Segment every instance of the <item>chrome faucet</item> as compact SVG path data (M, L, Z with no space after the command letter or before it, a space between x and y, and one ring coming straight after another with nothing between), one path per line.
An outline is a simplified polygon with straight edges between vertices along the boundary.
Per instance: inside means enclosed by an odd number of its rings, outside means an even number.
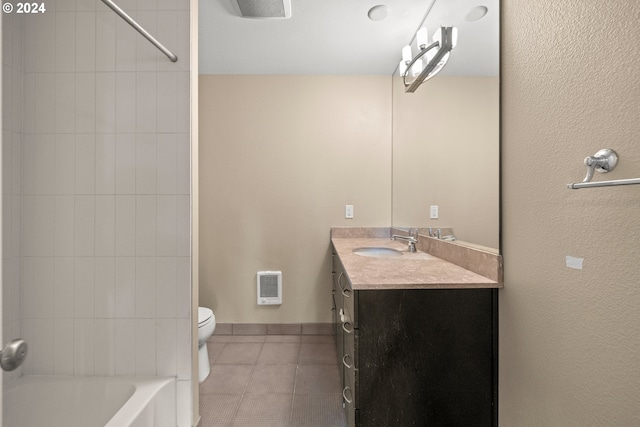
M398 239L406 241L408 244L408 248L409 252L414 253L416 252L416 247L417 239L415 235L409 229L410 236L392 235L391 239L393 240L397 240ZM417 229L416 231L416 236L417 234Z

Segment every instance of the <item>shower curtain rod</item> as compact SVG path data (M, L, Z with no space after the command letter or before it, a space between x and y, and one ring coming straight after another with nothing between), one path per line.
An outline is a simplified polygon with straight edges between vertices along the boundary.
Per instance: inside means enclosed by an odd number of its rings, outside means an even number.
M111 0L102 0L102 2L114 11L118 15L122 18L143 36L163 53L173 62L177 61L177 56L170 51L152 36L142 27L125 12Z

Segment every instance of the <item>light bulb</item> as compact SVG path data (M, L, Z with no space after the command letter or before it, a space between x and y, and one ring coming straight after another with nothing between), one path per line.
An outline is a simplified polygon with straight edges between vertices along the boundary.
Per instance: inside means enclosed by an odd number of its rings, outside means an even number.
M417 45L421 50L428 46L428 35L427 28L425 27L421 27L416 34L416 37Z
M453 48L457 45L458 37L458 31L457 27L452 27L451 38L451 47Z
M419 60L415 62L411 68L411 75L414 77L418 76L422 71L422 61Z
M410 62L412 59L412 55L411 46L409 45L407 45L403 47L402 52L402 57L403 61L408 62Z
M407 65L405 61L403 60L401 60L399 64L399 72L400 76L405 76L407 72Z

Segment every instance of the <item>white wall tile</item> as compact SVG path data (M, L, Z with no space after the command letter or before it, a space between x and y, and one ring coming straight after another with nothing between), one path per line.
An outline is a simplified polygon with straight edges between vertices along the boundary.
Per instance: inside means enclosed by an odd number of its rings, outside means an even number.
M55 13L55 60L56 66L55 71L60 72L73 72L75 69L75 58L76 46L75 42L76 36L76 16L75 12L63 12L59 11Z
M53 336L53 375L73 375L74 371L74 323L73 319L55 319L53 323L54 327Z
M177 216L177 228L176 251L176 256L190 256L191 250L191 238L190 229L191 225L190 216L190 196L180 195L176 197L177 204L176 208Z
M131 319L115 319L114 324L115 334L115 343L114 368L116 376L134 376L136 373L135 367L136 355L136 321Z
M116 41L116 18L121 19L114 13L105 7L100 9L96 14L96 33L95 37L96 65L96 71L115 71Z
M136 128L137 132L156 132L157 112L157 97L156 72L138 72L136 75Z
M175 376L177 371L177 359L176 332L176 319L159 319L156 323L156 344L157 372L157 376Z
M177 157L176 134L157 134L157 194L176 194L177 188Z
M36 131L36 111L37 107L36 98L37 88L36 86L37 74L33 73L25 73L24 78L22 95L24 104L22 112L22 122L23 120L22 128L23 132L27 133Z
M136 188L136 139L134 134L116 134L115 166L116 180L116 194L135 194Z
M134 256L136 251L136 200L135 196L119 195L116 198L116 204L115 209L116 215L115 219L116 229L115 252L116 256Z
M55 209L54 213L55 223L55 235L54 237L55 243L54 256L74 256L74 241L75 219L75 196L69 195L62 195L60 196L55 196Z
M95 71L96 65L96 12L78 12L76 20L76 31L75 40L76 58L75 71L80 72ZM96 2L92 1L90 3L94 4Z
M177 132L177 115L178 117L177 106L178 80L176 72L163 72L157 74L157 83L158 87L157 96L157 104L158 132L173 133Z
M76 132L83 133L95 132L96 112L96 78L95 73L84 72L75 74L76 84L75 114Z
M31 15L25 21L33 23L34 27L28 31L34 31L35 37L33 48L28 56L35 56L34 61L35 66L33 71L40 72L50 72L55 71L56 61L56 13L43 13Z
M34 367L33 373L39 375L49 375L53 374L53 363L54 359L53 350L53 337L54 333L53 322L49 319L34 319L33 326L34 324L34 340L31 342L33 346L33 352L31 352L31 357L33 357Z
M178 73L177 100L177 132L184 133L189 133L191 129L190 128L190 75L187 71Z
M26 134L24 142L24 166L23 170L24 176L24 194L53 194L55 185L54 179L55 175L55 151L56 149L55 138L53 134Z
M95 319L95 334L97 338L95 341L94 356L94 374L98 376L113 376L115 373L115 321L112 319Z
M157 318L177 318L177 262L175 257L163 257L158 259L157 266Z
M137 37L135 41L136 47L136 67L137 71L148 71L155 72L157 67L158 60L162 60L166 57L158 49L142 37ZM136 15L136 19L140 24L144 28L152 34L166 46L166 40L159 38L157 24L157 11L145 11L140 8Z
M76 256L94 256L95 229L95 196L89 195L80 195L76 196L75 213L74 252Z
M156 250L158 256L175 256L177 253L177 242L178 238L177 233L177 205L176 196L172 195L157 196L157 226L156 239L157 245Z
M155 320L149 319L137 319L135 331L135 370L136 376L156 376L156 335Z
M136 286L136 269L134 257L117 257L115 261L115 266L114 299L115 303L114 308L114 316L117 318L135 318Z
M191 311L191 257L178 257L176 260L176 286L177 290L176 299L176 316L179 318L189 320Z
M156 257L136 257L136 264L135 305L136 318L154 318L156 315Z
M115 314L115 257L95 257L95 282L94 303L95 311L94 316L97 318L113 318Z
M156 253L156 230L157 216L156 207L156 196L150 196L142 195L136 197L136 223L135 227L136 245L136 256L154 256Z
M38 257L34 259L33 267L34 269L34 291L33 296L34 300L33 307L34 312L33 315L34 318L52 318L54 308L52 303L54 296L54 257Z
M91 0L77 0L76 3L76 10L81 11L94 11L97 9L97 5L95 1Z
M156 134L137 134L136 139L135 169L136 173L136 194L156 194L157 154L157 147Z
M163 55L158 57L158 65L159 77L164 71L174 72L178 69L181 69L178 64L185 60L179 48L178 39L178 19L177 14L173 11L158 11L157 16L158 27L157 30L157 38L162 41L163 45L166 47L178 57L178 62L174 63ZM168 6L169 2L176 2L173 0L158 0ZM159 95L163 92L161 88ZM175 6L171 9L175 10Z
M53 300L54 308L54 317L59 319L66 318L70 318L74 317L74 305L75 295L74 291L75 277L75 265L74 258L70 257L56 257L54 267L55 271L54 276L55 288L55 292Z
M55 134L55 194L61 194L70 195L75 193L75 134Z
M55 77L55 131L58 133L72 133L75 131L76 91L76 82L74 73L57 73ZM39 118L40 111L37 111L38 116L36 120L40 119Z
M120 133L131 132L136 132L136 96L137 92L136 87L136 74L132 72L120 72L116 74L116 131ZM130 28L122 28L122 33L131 33ZM120 43L117 48L120 49Z
M94 319L74 319L74 375L79 376L94 376L94 351L96 338L94 328Z
M186 195L190 194L191 179L190 160L191 155L190 136L188 133L181 133L177 135L176 148L176 158L177 162L176 169L176 193Z
M90 257L76 257L75 262L74 289L74 317L77 319L88 319L94 317L94 293L95 295L94 283L95 271L94 258Z
M112 72L100 72L95 75L96 81L96 92L95 96L96 100L95 114L96 128L96 132L103 133L114 133L116 130L116 73Z
M96 161L95 170L95 190L96 194L115 194L115 134L110 133L108 134L96 134L96 149L95 157Z
M39 133L52 133L55 131L56 111L56 74L42 72L35 75L35 90L33 95L35 106L34 119L35 127L35 131Z
M116 50L115 54L116 64L116 71L126 71L128 72L136 70L136 41L139 36L135 31L131 31L130 25L121 19L116 19ZM125 5L120 5L123 10L128 10Z
M30 352L32 352L36 349L37 345L35 342L34 327L35 329L34 319L28 318L23 318L21 322L21 337L28 343L33 343L33 345L29 344L30 346ZM22 366L22 370L25 375L29 375L33 374L34 358L27 357L24 362Z
M23 319L29 319L34 317L34 303L35 281L34 257L23 257L22 260L21 283L21 313Z
M76 154L75 169L76 173L75 182L75 190L76 194L95 194L95 134L76 134Z
M115 213L115 195L101 195L95 197L95 256L115 256L115 238L116 234Z
M181 57L177 68L186 72L188 72L190 68L190 46L191 42L190 37L190 11L186 10L178 12L178 45L177 49L180 53Z
M51 212L54 212L54 200L53 196L31 196L25 195L23 199L23 241L22 245L23 249L23 256L53 256L54 252L54 229L55 225L54 218Z

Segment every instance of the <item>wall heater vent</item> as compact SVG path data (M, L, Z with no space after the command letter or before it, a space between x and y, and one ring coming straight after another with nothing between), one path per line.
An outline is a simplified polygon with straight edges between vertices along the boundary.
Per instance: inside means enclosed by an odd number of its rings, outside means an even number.
M257 305L277 305L282 304L282 271L259 271L257 274Z

